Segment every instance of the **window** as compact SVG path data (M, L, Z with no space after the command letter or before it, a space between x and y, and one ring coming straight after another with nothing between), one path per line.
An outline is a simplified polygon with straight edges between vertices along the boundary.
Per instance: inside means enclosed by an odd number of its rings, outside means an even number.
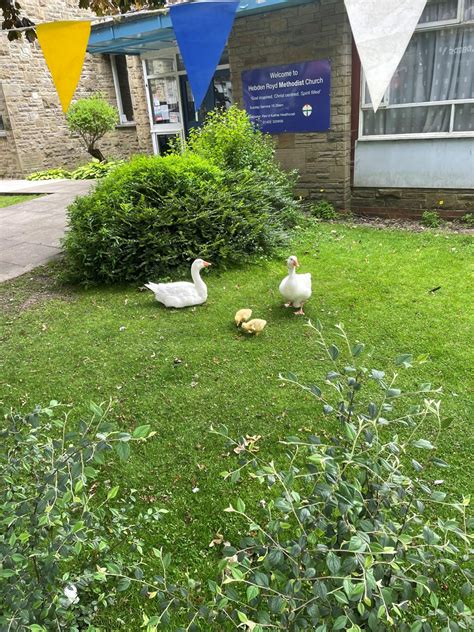
M229 109L233 102L233 98L232 85L230 79L229 60L227 47L223 52L221 58L214 74L213 79L204 98L199 111L196 116L195 105L183 61L178 53L177 60L178 73L181 78L181 87L185 112L187 127L195 126L195 124L201 125L209 112L216 108L225 109Z
M125 55L111 55L111 63L116 94L120 118L120 122L122 125L131 124L134 122L134 115L128 73L127 64Z
M0 132L4 132L5 130L5 128L3 118L1 114L0 117Z
M152 113L152 122L153 126L157 126L166 131L170 126L182 126L182 119L180 105L180 99L175 55L173 51L165 57L146 59L145 64L146 83L149 93L149 101Z
M431 0L427 5L403 58L394 75L380 107L376 114L372 110L368 91L365 84L362 91L362 105L361 138L416 135L444 136L451 135L474 135L474 21L474 0Z

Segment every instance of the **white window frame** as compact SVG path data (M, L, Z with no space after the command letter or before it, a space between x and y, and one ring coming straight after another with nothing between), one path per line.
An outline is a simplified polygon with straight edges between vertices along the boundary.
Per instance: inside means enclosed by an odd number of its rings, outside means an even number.
M364 74L362 70L361 77L359 115L359 126L358 141L379 141L413 139L454 138L470 138L474 137L474 131L454 131L455 105L474 104L474 99L465 99L395 104L390 104L390 85L388 88L379 107L379 110L433 106L451 106L449 132L416 133L398 134L370 135L364 135L363 119L365 111L370 111L372 107L371 103L366 103L366 82ZM465 6L465 0L458 0L458 6L457 17L452 19L440 21L425 23L417 25L415 32L424 31L434 31L441 30L447 26L461 27L474 24L474 20L464 20Z
M117 127L132 127L136 126L135 118L135 114L132 100L132 107L134 119L135 120L131 121L125 120L126 116L124 112L123 107L122 99L120 89L120 85L116 63L116 55L110 54L110 59L112 71L114 87L115 91L120 121Z
M176 58L178 49L173 47L164 49L159 53L148 53L141 56L143 73L145 80L145 87L150 126L154 153L159 155L159 149L157 135L176 135L180 137L181 141L184 141L184 123L181 93L179 81L179 74L177 70L177 63ZM175 77L177 84L177 90L180 119L180 123L160 124L156 124L153 118L153 106L150 93L149 82L152 79L166 78L167 77ZM172 59L173 63L173 69L169 72L154 74L148 74L146 61L155 58L161 58Z

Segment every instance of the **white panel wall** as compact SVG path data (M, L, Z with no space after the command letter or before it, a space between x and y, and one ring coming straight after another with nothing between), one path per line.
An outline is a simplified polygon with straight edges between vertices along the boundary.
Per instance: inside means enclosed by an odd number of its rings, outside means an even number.
M403 188L433 188L474 189L474 138L451 138L447 139L398 140L376 141L358 141L356 145L355 160L354 185L362 187Z

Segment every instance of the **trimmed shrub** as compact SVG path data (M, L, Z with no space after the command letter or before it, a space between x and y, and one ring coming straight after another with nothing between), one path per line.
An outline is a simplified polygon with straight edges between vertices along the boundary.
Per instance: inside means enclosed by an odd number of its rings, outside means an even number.
M215 263L234 262L245 255L253 253L268 253L279 241L284 221L272 208L268 194L271 183L266 182L247 169L236 172L219 168L202 157L187 153L162 157L136 157L129 163L114 170L113 174L101 181L92 193L76 200L69 209L69 230L64 243L68 258L69 279L81 282L136 282L163 277L198 256L208 259Z
M192 153L203 157L220 167L235 171L250 170L265 188L272 210L279 213L289 227L297 224L300 218L298 213L299 205L292 195L298 172L293 171L289 173L283 170L275 159L275 142L269 134L265 134L253 125L247 113L235 106L227 110L215 110L209 113L202 128L192 129L184 146L179 140L175 146L175 153Z
M99 93L86 98L80 99L70 106L67 115L67 124L70 131L76 134L80 137L88 152L92 157L100 161L106 160L97 145L97 142L109 131L113 130L118 122L118 114L115 108L108 104L106 100Z

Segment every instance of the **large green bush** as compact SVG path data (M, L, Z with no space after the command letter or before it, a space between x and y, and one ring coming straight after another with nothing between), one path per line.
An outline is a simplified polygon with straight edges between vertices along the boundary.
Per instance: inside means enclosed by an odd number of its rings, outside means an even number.
M69 210L69 231L65 240L70 277L80 282L136 282L163 277L198 256L208 259L215 263L237 261L245 254L270 252L284 223L279 212L273 212L268 194L271 183L264 182L248 169L236 171L216 166L200 156L188 152L183 155L171 155L164 157L136 157L99 183L92 193L76 200Z
M215 110L209 113L203 126L192 130L184 146L177 142L175 150L196 154L205 158L222 168L227 168L235 171L250 170L266 189L266 194L273 210L284 215L286 222L291 225L298 222L298 204L292 195L298 172L285 172L275 159L275 144L271 136L264 133L254 126L247 113L235 106L227 110Z

